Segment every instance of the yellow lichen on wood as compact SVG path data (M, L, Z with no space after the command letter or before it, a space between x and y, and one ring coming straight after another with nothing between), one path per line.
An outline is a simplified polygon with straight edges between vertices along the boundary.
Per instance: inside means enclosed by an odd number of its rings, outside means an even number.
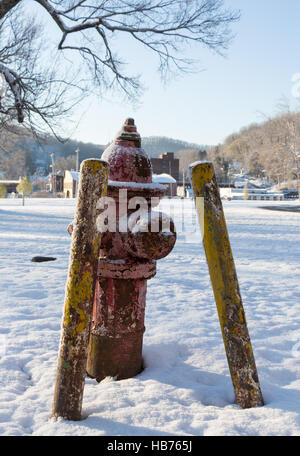
M201 228L204 248L206 256L220 323L224 344L237 402L244 408L263 404L254 358L241 298L237 276L221 201L212 163L196 163L190 166L191 177L199 220L203 219ZM202 210L202 215L198 212ZM257 381L252 380L257 378Z
M204 213L203 242L205 246L205 250L218 311L222 330L228 319L227 308L228 304L233 303L237 305L241 305L241 300L236 290L238 286L236 278L235 268L230 245L228 239L228 234L225 219L223 212L218 212L212 201L210 205L206 200L203 205ZM205 163L195 169L192 176L195 198L203 198L205 201L205 185L211 181L214 175L213 166L209 163ZM223 275L226 270L226 276ZM197 207L199 210L199 203Z
M97 205L98 200L106 195L109 166L105 161L94 159L88 159L83 162L81 166L76 212L74 217L68 279L66 286L63 324L54 397L52 416L57 417L63 417L70 420L79 420L81 416L82 399L84 386L91 317L97 272L99 251L101 242L101 233L97 232L96 222L99 212Z
M92 270L82 270L82 265L80 265L78 261L74 260L74 261L70 268L69 275L69 279L67 285L65 302L64 321L64 326L68 326L72 323L72 319L76 318L76 313L78 313L79 317L76 322L79 320L77 327L73 329L73 336L75 332L79 333L87 326L89 319L85 310L80 307L81 304L91 299L91 295L93 292L92 286L93 286Z
M81 172L87 172L91 175L93 176L97 175L104 170L105 174L107 170L106 165L103 161L96 159L87 159L82 163ZM86 169L87 167L87 171Z

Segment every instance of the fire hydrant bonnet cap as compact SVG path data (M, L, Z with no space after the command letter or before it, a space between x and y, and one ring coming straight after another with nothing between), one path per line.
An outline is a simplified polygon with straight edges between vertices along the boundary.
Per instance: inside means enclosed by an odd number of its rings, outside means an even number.
M153 188L165 191L165 187L161 185L152 182L152 167L151 162L146 152L141 146L141 138L134 123L134 119L128 117L124 123L121 130L117 134L115 139L111 145L109 145L103 153L101 159L106 161L110 164L109 179L109 185L112 185L120 183L127 183L124 187L131 186L141 187L147 189Z

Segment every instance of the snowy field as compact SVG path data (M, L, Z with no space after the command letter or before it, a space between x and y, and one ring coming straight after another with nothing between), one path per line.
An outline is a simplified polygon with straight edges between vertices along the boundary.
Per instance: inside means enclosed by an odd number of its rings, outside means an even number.
M265 407L243 410L235 405L233 392L206 263L199 233L179 233L176 247L168 257L159 261L157 274L148 284L143 358L146 369L137 377L119 382L109 378L99 383L87 378L83 404L84 420L77 422L50 419L57 362L57 358L70 244L70 239L66 229L73 216L75 204L73 200L50 200L26 199L25 208L20 200L1 199L0 207L0 435L87 435L130 436L153 435L160 436L181 435L300 435L300 213L269 211L259 207L280 205L284 202L234 201L224 203L224 207L246 315L265 403ZM183 212L185 229L190 232L196 220L191 200L182 208L182 200L163 200L161 209L172 212L179 226ZM45 263L32 263L31 258L36 255L55 256L57 261ZM294 206L300 203L295 201L283 204Z

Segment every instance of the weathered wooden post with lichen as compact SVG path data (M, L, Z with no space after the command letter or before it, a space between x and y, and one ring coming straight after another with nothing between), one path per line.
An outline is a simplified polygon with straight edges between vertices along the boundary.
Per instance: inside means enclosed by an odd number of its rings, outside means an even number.
M76 212L74 220L68 278L66 286L65 300L62 332L52 414L53 417L61 417L71 420L80 420L88 350L92 311L100 245L101 235L96 228L96 220L100 211L97 207L98 200L106 194L107 188L108 170L109 166L105 161L94 159L87 159L81 165L81 173Z
M226 224L213 166L211 162L196 162L190 166L190 173L200 225L202 230L203 242L220 322L225 348L237 403L243 408L247 408L264 405L252 348L244 311Z

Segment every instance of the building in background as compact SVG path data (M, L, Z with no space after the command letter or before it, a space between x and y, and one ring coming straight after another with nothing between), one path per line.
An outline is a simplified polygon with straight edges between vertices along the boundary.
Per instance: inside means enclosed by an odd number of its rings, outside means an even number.
M63 191L64 183L64 176L61 172L57 172L55 175L51 174L49 176L49 191L55 194L64 192Z
M63 185L63 196L66 198L75 198L77 195L78 186L80 173L75 171L70 171L66 170L64 174Z
M7 194L16 193L17 193L16 187L17 187L21 180L21 176L19 179L20 180L0 180L0 183L5 185L7 190Z
M152 175L152 181L156 183L158 183L164 185L167 189L165 196L173 197L177 195L177 182L173 177L166 173L164 173L159 175L155 174Z
M167 174L173 177L178 183L179 179L179 159L175 158L174 157L174 153L172 152L165 152L158 157L160 158L151 158L152 167L153 169L153 173L158 175L163 174Z

